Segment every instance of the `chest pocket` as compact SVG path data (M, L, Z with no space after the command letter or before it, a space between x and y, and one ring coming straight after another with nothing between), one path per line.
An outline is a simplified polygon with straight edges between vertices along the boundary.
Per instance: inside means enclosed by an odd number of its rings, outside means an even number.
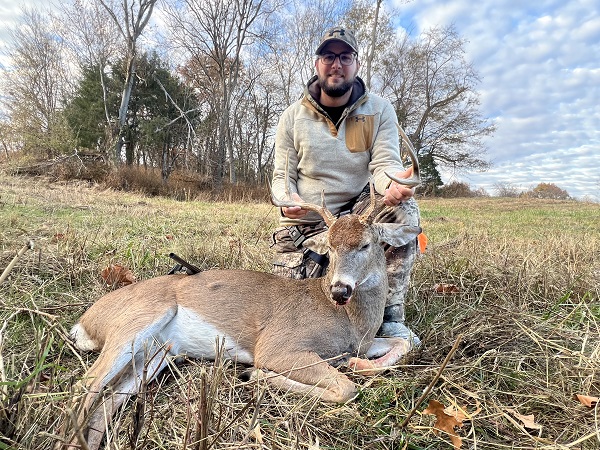
M348 117L345 122L346 128L346 145L350 152L354 153L367 151L372 147L374 134L374 116L370 115L360 115Z

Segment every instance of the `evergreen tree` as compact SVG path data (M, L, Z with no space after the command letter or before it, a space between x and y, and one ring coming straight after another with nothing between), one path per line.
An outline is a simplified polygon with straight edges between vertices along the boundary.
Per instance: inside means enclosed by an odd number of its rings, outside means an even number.
M78 146L92 150L105 148L106 130L107 124L99 67L89 67L84 70L82 78L75 95L65 109L65 115L69 125L75 134ZM115 110L117 104L118 98L116 94L117 90L112 88L112 95L109 94L111 106L107 110ZM104 80L110 83L112 79L104 75Z
M431 152L428 152L419 157L420 172L422 183L419 189L419 192L425 195L436 195L441 187L444 186L434 158Z

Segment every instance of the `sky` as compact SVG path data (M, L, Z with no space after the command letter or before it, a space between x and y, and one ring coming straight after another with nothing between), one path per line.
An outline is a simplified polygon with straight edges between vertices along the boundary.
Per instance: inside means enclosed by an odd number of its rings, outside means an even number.
M484 188L491 196L497 193L496 186L501 185L523 191L542 183L552 183L567 191L574 199L600 201L600 2L596 0L542 0L518 2L511 0L414 0L408 3L404 0L385 0L393 3L400 13L400 25L415 35L434 26L454 25L459 35L466 40L466 59L472 63L481 77L481 82L477 89L481 97L481 114L495 123L497 132L484 140L492 167L485 172L453 173L442 172L443 182L460 181L469 183L472 189ZM26 0L22 2L0 0L0 51L8 35L7 31L19 17L20 5L26 3L41 6L47 4L46 0ZM6 60L0 57L0 64L6 64Z
M511 0L458 0L450 1L416 0L406 4L398 4L402 26L414 34L435 26L454 25L459 35L466 40L466 59L473 63L482 80L477 89L481 96L481 113L496 124L497 131L485 140L487 155L493 166L489 171L478 173L443 173L444 182L461 181L469 183L472 188L483 188L492 195L497 194L496 185L512 186L520 191L530 189L540 183L552 183L567 191L571 196L583 200L600 201L600 2L596 0L542 0L518 2Z

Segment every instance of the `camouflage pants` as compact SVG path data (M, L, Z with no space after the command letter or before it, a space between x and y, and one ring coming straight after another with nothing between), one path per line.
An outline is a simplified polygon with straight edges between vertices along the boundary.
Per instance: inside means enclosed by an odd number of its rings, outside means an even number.
M405 319L404 301L408 291L411 271L417 255L417 245L416 240L402 247L385 246L389 287L382 327L379 335L398 335L394 331L395 324L403 324ZM308 256L306 249L299 249L295 246L288 227L281 227L276 229L273 235L273 247L276 253L273 263L273 273L282 276L299 279L323 276L327 268L321 266ZM414 226L418 226L420 222L420 215L418 205L413 198L394 207L384 207L376 216L374 222L387 223L400 223ZM299 227L304 235L313 239L326 239L326 227L323 221L315 224ZM370 201L368 188L359 195L350 212L360 214L368 208Z

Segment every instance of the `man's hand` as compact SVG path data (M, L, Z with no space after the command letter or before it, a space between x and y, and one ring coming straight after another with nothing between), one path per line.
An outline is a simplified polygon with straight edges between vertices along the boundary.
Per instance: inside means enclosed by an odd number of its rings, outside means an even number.
M286 207L282 208L282 213L287 217L291 219L298 219L306 215L309 211L301 209L298 205L293 207ZM299 195L295 193L291 193L291 199L296 202L304 202Z
M384 197L384 204L387 206L396 206L401 202L406 201L412 197L413 197L415 189L397 183L393 181L390 186L385 192ZM412 167L404 171L396 173L395 176L398 178L410 178L412 175Z

